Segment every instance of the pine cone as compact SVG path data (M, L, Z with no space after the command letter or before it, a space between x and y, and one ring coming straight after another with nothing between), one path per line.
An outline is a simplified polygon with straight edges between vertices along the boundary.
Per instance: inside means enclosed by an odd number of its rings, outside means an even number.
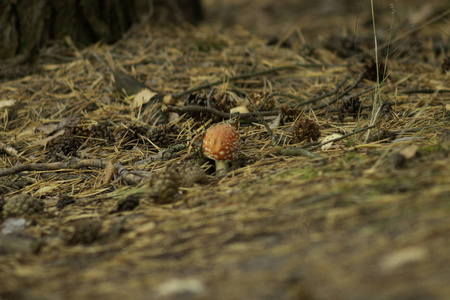
M377 65L375 60L370 60L365 63L364 69L366 72L364 78L374 82L377 82ZM386 67L384 63L380 61L378 63L378 76L380 84L383 80L388 78L388 72Z
M20 194L6 201L3 207L3 214L4 218L21 216L26 215L32 215L36 213L40 213L44 211L44 205L42 201L27 194Z
M184 104L185 106L198 105L196 106L208 107L208 97L206 94L202 93L196 94L198 93L194 94L191 94L186 97ZM208 115L210 114L200 112L189 112L188 115L193 118L197 121L203 121L210 116ZM213 96L212 98L211 96L210 101L211 108L216 104L216 100Z
M227 94L223 94L220 99L221 100L214 101L216 102L212 105L212 109L213 108L220 111L228 113L230 110L232 108L236 106L236 100L231 97L231 96ZM217 122L221 121L220 117L217 121ZM212 120L215 122L216 120Z
M100 231L102 226L102 222L98 219L78 219L73 224L73 228L68 232L67 232L65 237L67 244L71 245L80 244L90 244L96 240L100 237Z
M56 207L60 210L61 210L65 207L71 204L75 203L75 200L70 196L66 194L60 194L59 197L59 199L56 205Z
M172 202L177 194L180 184L180 179L178 173L172 169L168 168L155 174L151 175L147 184L147 189L146 193L148 198L153 200L156 204L157 203L163 204Z
M350 115L356 118L361 109L361 102L359 97L351 97L343 102L339 110L339 117L342 121L346 115Z
M135 126L133 125L126 128L124 128L120 130L116 133L115 138L118 141L123 145L129 142L137 142L141 140L141 136L145 136L148 130L148 128L141 126Z
M153 143L159 147L165 148L166 147L172 144L174 139L175 139L177 134L177 130L173 127L165 126L159 126L149 130L146 135Z
M266 111L273 110L275 106L275 102L272 96L268 101L264 102L269 93L267 92L253 92L249 94L249 97L257 108L261 111ZM250 111L254 111L253 105L249 104L248 103L247 107ZM263 107L259 108L263 102L264 103Z
M288 123L293 122L297 119L298 115L301 113L302 109L285 105L280 108L281 112L281 116L283 123L284 124Z
M297 121L296 121L293 126L292 132L293 138L294 141L301 142L305 140L308 141L317 141L320 137L321 135L319 125L313 121L308 119L302 119Z
M83 139L79 137L74 135L74 129L65 129L64 134L55 138L48 143L47 148L50 154L62 154L68 156L74 155L83 144Z
M100 140L104 143L108 144L112 144L116 141L115 140L114 136L110 129L104 124L97 124L99 125L95 125L90 128L89 137L93 138L98 141L99 140Z
M190 187L194 185L194 183L199 183L204 182L207 178L205 171L198 165L191 161L189 161L185 163L178 167L178 171L180 175L181 179L181 186Z
M117 208L114 212L129 211L130 211L137 207L140 203L139 197L137 195L131 194L133 195L130 195L125 198L118 201Z

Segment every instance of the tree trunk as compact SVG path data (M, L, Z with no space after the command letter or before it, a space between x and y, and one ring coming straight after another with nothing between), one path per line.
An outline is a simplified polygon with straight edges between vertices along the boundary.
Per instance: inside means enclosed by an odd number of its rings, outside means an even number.
M152 13L151 20L158 23L177 22L189 22L194 23L202 19L202 12L200 0L106 0L99 1L90 0L0 0L0 58L28 57L41 46L50 40L63 38L69 35L78 45L86 45L101 40L110 43L118 39L135 23L139 22L147 15Z

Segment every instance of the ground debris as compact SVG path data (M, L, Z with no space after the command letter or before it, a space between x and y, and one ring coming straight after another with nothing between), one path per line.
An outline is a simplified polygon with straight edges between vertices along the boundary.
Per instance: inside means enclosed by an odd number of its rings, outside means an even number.
M447 200L450 196L448 74L442 64L448 56L448 10L441 0L423 3L406 0L391 3L399 13L393 21L390 9L375 2L379 62L383 63L390 76L378 84L384 71L374 63L374 40L370 8L347 1L258 1L204 1L209 17L206 24L158 27L143 23L116 46L102 43L83 48L63 40L43 51L66 58L58 63L36 53L38 74L0 79L0 203L2 230L15 215L22 215L17 229L6 230L9 247L0 258L0 298L48 299L136 299L189 297L203 299L364 299L373 294L376 299L449 298L448 279L450 218ZM236 123L242 146L226 177L216 178L212 163L202 155L202 142L207 128L222 123ZM409 11L428 12L425 24L410 23ZM16 206L9 201L21 194L38 200Z

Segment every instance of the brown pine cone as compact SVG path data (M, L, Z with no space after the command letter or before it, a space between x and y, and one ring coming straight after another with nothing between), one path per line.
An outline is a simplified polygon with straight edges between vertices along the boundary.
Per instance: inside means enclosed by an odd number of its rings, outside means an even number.
M307 119L301 119L297 121L293 124L292 130L293 140L299 142L301 142L305 140L308 141L316 141L320 138L321 134L319 126L317 123L311 120Z
M73 226L70 231L67 232L65 237L66 243L70 245L81 244L90 244L96 240L100 237L100 231L102 227L102 222L98 219L81 219L74 221Z
M274 109L275 105L274 99L272 96L268 101L264 102L265 100L269 93L267 92L253 92L249 94L249 97L257 108L261 111L269 111ZM247 107L250 111L254 111L253 105L249 104L248 103ZM260 106L264 103L264 104L260 109Z
M200 183L206 181L207 177L205 171L198 165L191 161L189 161L178 167L178 169L181 179L181 185L186 187L190 187L194 185L194 183Z
M153 143L159 147L165 148L172 144L176 137L177 133L177 132L176 128L168 126L159 126L151 129L147 132L147 136Z
M147 188L146 193L147 198L152 200L156 203L164 204L172 202L177 194L180 184L180 179L178 173L174 170L170 168L167 168L159 172L151 175L147 184Z
M377 72L377 65L375 59L368 61L365 64L364 69L366 72L364 78L374 82L377 82L377 73L378 75L379 80L380 84L384 79L389 77L387 68L383 62L379 60L378 63L378 73Z
M32 215L36 213L40 213L44 211L44 205L42 201L27 194L21 194L7 200L3 207L3 214L4 218L21 216L28 215Z

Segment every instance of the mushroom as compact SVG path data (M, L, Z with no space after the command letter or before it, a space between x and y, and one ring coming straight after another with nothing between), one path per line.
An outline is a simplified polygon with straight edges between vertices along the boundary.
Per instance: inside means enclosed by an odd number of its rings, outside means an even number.
M235 127L227 124L220 124L209 128L205 134L202 145L202 152L206 157L214 160L216 165L216 175L219 176L225 175L228 171L228 163L234 160L236 157L240 148L240 136Z

